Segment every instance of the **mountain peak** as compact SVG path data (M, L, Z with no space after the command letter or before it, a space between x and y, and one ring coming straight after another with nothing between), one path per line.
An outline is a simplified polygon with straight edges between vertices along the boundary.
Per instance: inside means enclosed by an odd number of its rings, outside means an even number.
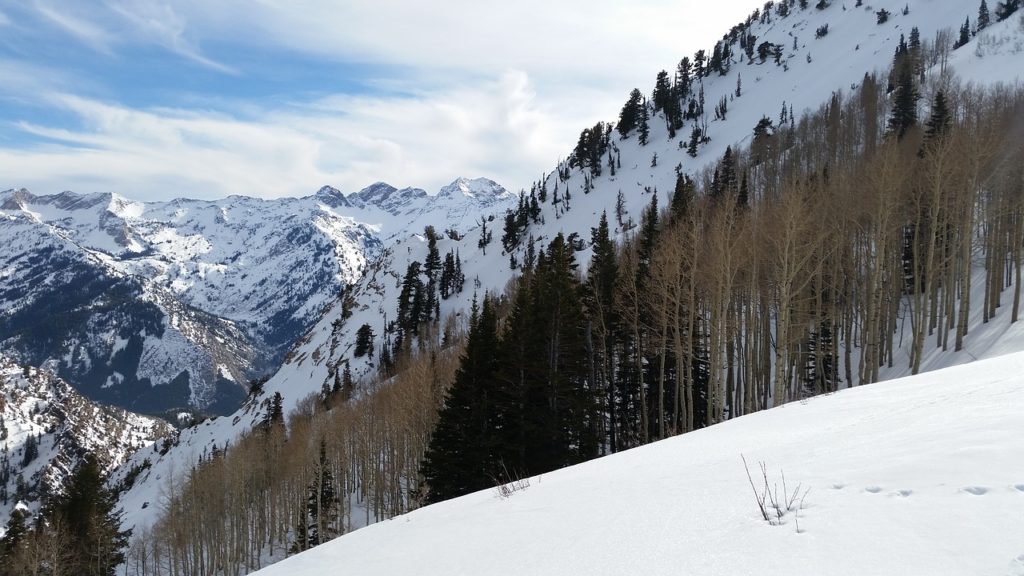
M329 185L325 185L320 188L315 195L316 199L324 204L333 208L344 207L351 207L352 203L348 199L341 191Z
M393 214L401 212L404 207L419 199L428 196L424 190L417 188L408 188L398 189L384 182L378 182L348 196L348 200L358 207L375 206Z
M464 197L471 198L482 201L488 201L511 194L505 188L492 180L485 178L468 179L461 176L448 185L441 188L438 195L440 197Z

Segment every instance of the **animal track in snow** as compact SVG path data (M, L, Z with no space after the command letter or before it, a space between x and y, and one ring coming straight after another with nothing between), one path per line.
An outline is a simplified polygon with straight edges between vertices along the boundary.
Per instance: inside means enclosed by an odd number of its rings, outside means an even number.
M1018 484L1014 486L1015 489L1021 492L1024 492L1024 484Z
M978 486L970 486L961 489L961 491L969 493L973 495L980 496L986 494L990 490L986 487Z
M905 497L909 497L913 492L912 490L907 489L904 489L891 493L891 496Z
M880 493L882 490L882 488L878 486L869 486L865 488L865 491L874 494Z

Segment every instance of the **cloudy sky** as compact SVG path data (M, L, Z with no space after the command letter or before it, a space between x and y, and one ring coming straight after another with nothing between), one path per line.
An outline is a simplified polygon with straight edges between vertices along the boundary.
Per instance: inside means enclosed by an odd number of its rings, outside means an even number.
M752 0L444 0L437 2L401 0L0 0L0 189L26 187L37 193L113 191L135 199L216 198L235 193L269 197L310 194L325 183L352 192L376 181L435 190L459 176L488 176L511 188L525 187L570 151L582 127L614 118L632 87L649 92L658 69L670 69L683 56L707 47L761 2Z

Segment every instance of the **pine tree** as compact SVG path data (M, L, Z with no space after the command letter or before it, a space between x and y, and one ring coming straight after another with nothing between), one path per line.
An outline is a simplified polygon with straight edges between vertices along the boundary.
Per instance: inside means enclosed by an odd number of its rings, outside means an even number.
M23 547L26 536L28 536L28 530L26 524L27 513L21 509L13 510L6 526L4 535L0 540L0 574L13 574L4 568L14 566L17 557Z
M38 457L39 452L38 447L38 440L36 436L32 434L29 434L26 439L23 449L23 455L20 467L25 468Z
M890 134L894 134L898 139L902 139L911 128L917 124L917 103L919 96L910 67L903 65L898 78L892 113L889 120L888 126Z
M87 454L69 479L67 490L47 507L47 516L60 518L66 529L66 540L62 543L69 556L70 573L86 576L113 576L117 566L124 561L124 551L131 531L121 531L121 512L115 509L117 498L115 493L107 488L97 459L93 454Z
M362 324L357 330L353 355L358 358L367 355L372 359L374 346L374 334L370 324Z
M640 111L640 107L642 103L642 93L637 89L633 89L630 94L620 113L617 128L622 138L627 138L630 132L636 128L638 123Z
M948 130L951 123L951 117L946 98L943 91L939 89L936 93L932 108L930 117L926 124L925 137L926 142L934 140L944 135Z
M979 7L977 22L977 31L979 32L988 27L991 21L990 19L990 15L986 0L981 0Z
M284 427L283 397L279 392L275 392L274 396L272 397L270 409L262 423L265 428L270 428L279 426Z
M649 116L647 104L645 100L641 105L640 113L638 123L639 138L638 139L639 143L643 146L647 145L649 137Z
M421 273L421 262L413 260L408 266L403 280L399 297L396 322L401 329L404 335L415 335L425 314L429 315L431 310L425 306L424 293L424 285L420 277Z
M672 98L672 90L669 82L667 70L662 70L657 74L656 81L651 100L654 112L665 110L669 105L669 103Z
M995 15L998 22L1006 20L1020 8L1020 0L1003 0L997 4L995 11Z
M964 23L961 27L959 31L959 37L957 41L954 45L954 49L957 49L965 45L970 42L970 27L969 18L967 18Z
M496 466L493 439L491 386L498 366L495 352L498 348L496 319L493 302L485 295L482 307L473 304L466 347L452 385L447 394L427 450L420 467L420 474L427 491L426 502L433 503L469 493L492 485Z

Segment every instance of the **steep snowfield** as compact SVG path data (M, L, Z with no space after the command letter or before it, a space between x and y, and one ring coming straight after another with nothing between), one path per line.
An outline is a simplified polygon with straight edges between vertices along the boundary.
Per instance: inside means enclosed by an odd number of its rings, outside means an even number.
M1017 576L1024 571L1024 357L1020 354L850 390L747 416L686 435L530 479L529 486L503 498L495 488L438 504L362 529L258 572L262 576L312 576L336 571L364 576L402 574L435 575L695 574L710 575L760 574L901 575L909 574ZM761 518L740 454L746 457L759 490L765 484L756 465L764 461L773 489L800 490L803 505L784 515L780 525L770 525Z

